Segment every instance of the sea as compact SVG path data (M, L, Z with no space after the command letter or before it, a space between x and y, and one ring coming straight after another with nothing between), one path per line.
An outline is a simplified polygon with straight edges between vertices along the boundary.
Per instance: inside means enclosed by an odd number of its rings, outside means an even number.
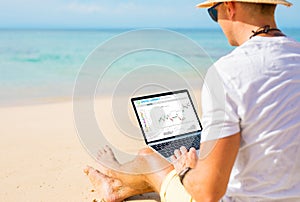
M98 82L83 87L93 89L86 92L87 97L92 93L100 95L115 93L131 94L144 88L158 87L163 89L184 88L184 85L193 85L189 80L203 78L206 70L215 61L235 48L230 46L220 29L108 29L86 30L36 30L0 30L0 106L22 105L48 102L72 98L77 91L82 85L80 78L85 78L86 81L93 80ZM283 29L284 33L300 42L300 29ZM183 85L175 86L179 83L184 83Z

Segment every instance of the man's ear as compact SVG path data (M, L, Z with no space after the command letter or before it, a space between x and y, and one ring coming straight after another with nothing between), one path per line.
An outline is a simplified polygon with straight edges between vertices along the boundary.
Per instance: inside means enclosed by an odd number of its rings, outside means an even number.
M227 15L230 20L234 20L236 12L236 3L234 2L224 2L226 9Z

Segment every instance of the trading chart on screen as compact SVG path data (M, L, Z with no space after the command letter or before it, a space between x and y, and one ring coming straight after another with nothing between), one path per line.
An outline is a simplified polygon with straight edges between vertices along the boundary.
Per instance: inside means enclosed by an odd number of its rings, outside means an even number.
M168 95L159 97L155 97L142 100L135 101L136 110L139 117L140 122L148 141L165 138L188 133L193 131L200 130L200 128L197 117L190 99L186 92L184 92L174 95Z

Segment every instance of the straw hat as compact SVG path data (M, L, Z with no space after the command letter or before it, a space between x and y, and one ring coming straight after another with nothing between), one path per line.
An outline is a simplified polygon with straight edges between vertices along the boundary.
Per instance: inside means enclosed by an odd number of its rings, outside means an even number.
M202 8L206 8L211 7L217 3L221 2L225 2L232 1L239 2L256 3L273 4L280 4L290 7L288 6L292 6L292 3L289 2L285 0L206 0L206 1L201 3L197 5L197 7Z

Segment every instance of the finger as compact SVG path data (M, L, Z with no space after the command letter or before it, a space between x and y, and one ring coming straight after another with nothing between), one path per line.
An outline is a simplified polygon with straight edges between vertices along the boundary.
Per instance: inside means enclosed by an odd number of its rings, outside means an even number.
M189 152L196 153L196 149L193 147L191 147L189 151Z
M194 168L194 166L195 168L197 163L198 157L195 149L191 149L188 153L188 156L190 167Z
M198 158L197 151L196 149L192 147L189 152L193 155L194 158L195 156L196 160Z
M187 147L182 146L181 145L180 150L182 154L182 155L187 153L189 151L185 148Z
M195 152L189 152L187 155L189 160L190 159L191 161L195 161L199 158L197 158L197 153Z
M175 163L177 160L178 159L174 156L176 155L172 155L170 158L172 163Z
M180 150L176 149L174 152L174 154L177 159L181 157L181 153Z

